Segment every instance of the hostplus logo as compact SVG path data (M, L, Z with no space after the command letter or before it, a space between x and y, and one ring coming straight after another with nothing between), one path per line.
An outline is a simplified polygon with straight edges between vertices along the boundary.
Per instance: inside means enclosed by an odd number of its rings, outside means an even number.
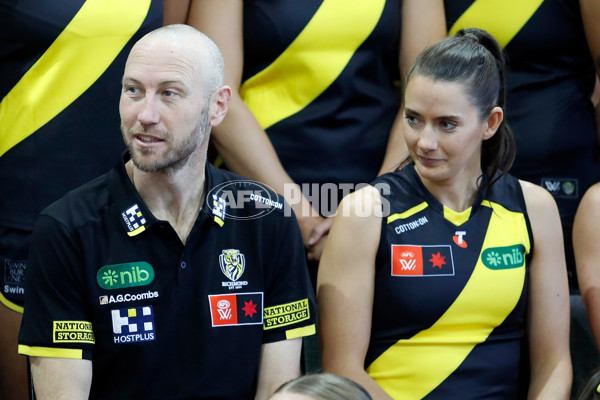
M135 262L131 263L117 264L104 266L97 271L97 283L104 289L109 290L148 285L154 280L154 271L151 265L145 262Z

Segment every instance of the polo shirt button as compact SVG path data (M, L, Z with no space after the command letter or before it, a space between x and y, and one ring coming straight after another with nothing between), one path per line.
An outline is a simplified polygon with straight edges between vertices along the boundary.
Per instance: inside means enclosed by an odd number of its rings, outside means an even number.
M184 261L183 260L180 264L180 267L183 269L185 269L187 266L186 262Z

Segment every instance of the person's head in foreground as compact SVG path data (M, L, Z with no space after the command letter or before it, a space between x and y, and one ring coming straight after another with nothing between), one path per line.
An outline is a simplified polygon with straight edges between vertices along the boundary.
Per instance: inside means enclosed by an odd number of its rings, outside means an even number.
M270 398L270 400L371 400L371 397L364 388L354 381L334 374L326 373L305 375L283 384Z

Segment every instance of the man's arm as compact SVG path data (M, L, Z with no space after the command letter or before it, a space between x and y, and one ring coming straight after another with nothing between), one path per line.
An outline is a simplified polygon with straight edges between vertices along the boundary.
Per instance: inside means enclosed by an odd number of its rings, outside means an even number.
M442 0L403 0L402 4L401 39L399 53L399 60L401 84L404 85L406 76L420 52L426 47L446 37L446 23L443 2ZM383 162L378 175L394 171L404 159L408 156L408 152L402 129L404 114L401 107L397 115L390 133Z
M300 337L294 339L262 344L261 357L259 367L257 391L255 398L257 400L267 399L276 389L284 383L299 376L300 374L300 360L302 341Z
M30 360L35 393L38 400L84 400L88 399L91 385L92 375L92 362L89 360L56 358L38 357L31 357Z

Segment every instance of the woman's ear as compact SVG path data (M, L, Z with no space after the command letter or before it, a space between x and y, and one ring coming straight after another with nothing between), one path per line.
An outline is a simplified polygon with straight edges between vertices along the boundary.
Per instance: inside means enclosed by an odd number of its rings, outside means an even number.
M486 123L486 127L483 134L483 140L486 140L492 137L496 132L502 122L504 117L502 108L495 106L491 111L487 119Z

